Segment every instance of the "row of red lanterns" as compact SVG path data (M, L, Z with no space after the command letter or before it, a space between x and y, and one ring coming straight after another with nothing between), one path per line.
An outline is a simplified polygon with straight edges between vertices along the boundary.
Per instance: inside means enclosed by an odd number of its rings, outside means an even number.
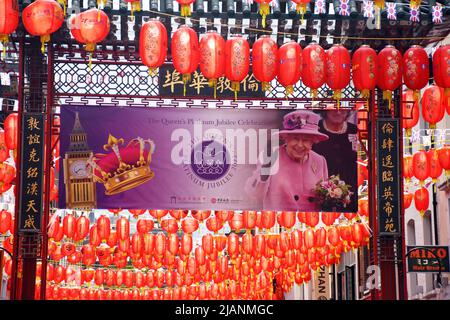
M278 214L274 211L245 211L239 214L232 211L216 211L213 217L210 210L191 210L192 217L187 217L189 210L148 210L153 218L157 219L161 228L168 233L176 233L181 229L186 234L191 234L199 229L199 223L205 222L207 229L212 232L216 232L222 229L227 221L232 231L250 230L256 227L262 230L268 230L275 226L276 221L283 227L288 229L293 228L297 221L311 227L316 227L321 220L327 226L332 226L342 213L328 212L303 212L285 211ZM109 217L105 215L100 216L96 225L91 227L89 219L85 216L76 217L72 214L67 214L62 220L58 215L52 218L48 230L48 236L58 242L65 237L77 242L82 240L89 234L91 238L99 239L99 241L107 241L111 233L111 223ZM130 223L128 218L120 217L116 222L115 228L118 238L124 240L130 236ZM137 230L141 233L149 232L154 229L154 221L150 219L138 219L137 224ZM359 216L368 216L367 199L361 199ZM344 213L344 217L349 221L358 218L358 213ZM169 214L173 217L171 218L160 220Z
M423 187L417 189L414 193L414 194L407 192L404 193L403 201L404 209L408 209L411 205L413 200L414 200L414 204L416 209L422 217L424 216L426 211L428 210L430 197L429 198L429 193L427 188Z
M446 145L438 149L431 148L428 151L422 150L415 152L414 155L404 155L403 160L403 175L407 182L414 176L418 181L422 187L426 179L431 178L433 182L436 182L443 172L448 176L450 175L450 146Z

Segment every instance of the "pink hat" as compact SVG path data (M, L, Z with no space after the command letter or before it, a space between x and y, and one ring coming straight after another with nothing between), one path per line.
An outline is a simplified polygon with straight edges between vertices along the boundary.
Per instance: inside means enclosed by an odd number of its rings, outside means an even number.
M302 110L291 112L285 115L283 121L283 128L285 129L279 131L279 134L301 134L310 135L316 137L320 141L324 141L329 139L328 135L318 132L319 128L318 124L321 117L313 112Z

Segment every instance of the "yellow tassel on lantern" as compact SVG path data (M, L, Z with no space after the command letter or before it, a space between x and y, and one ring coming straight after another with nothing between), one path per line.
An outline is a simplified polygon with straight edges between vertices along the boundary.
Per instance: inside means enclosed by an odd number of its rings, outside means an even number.
M0 35L0 42L1 42L3 46L3 50L2 57L4 60L6 57L6 49L7 45L9 38L8 40L8 35Z
M148 71L149 72L149 76L152 77L156 76L157 72L157 68L151 67L150 67Z
M297 13L301 15L301 24L303 24L304 19L304 15L306 12L306 3L301 3L296 5L296 9Z
M447 97L447 105L450 105L450 88L445 88L444 91L444 96Z
M418 8L420 5L421 4L421 0L410 0L410 7L413 8Z
M411 137L412 129L411 128L407 128L405 131L405 135L407 138Z
M88 72L90 72L92 68L92 53L95 49L95 43L89 43L85 45L85 50L89 52L89 59L88 68Z
M318 90L316 89L311 89L311 95L312 99L314 99L318 97Z
M420 100L420 90L414 90L414 95L413 93L414 99L414 101L417 102Z
M181 7L181 16L183 17L187 17L191 15L191 11L190 4L189 5L187 4L183 4Z
M392 92L388 90L384 90L386 91L383 91L383 98L384 100L388 100L388 107L390 111L391 109L392 93Z
M337 108L339 111L340 107L340 100L342 96L342 91L340 90L335 90L333 94L333 100L334 98L337 102Z
M266 26L266 17L270 12L270 7L268 3L261 3L260 6L259 13L262 17L262 25L264 29Z
M214 93L214 99L216 99L216 95L217 83L217 79L210 79L208 82L209 87L213 87Z
M184 86L183 89L183 96L186 96L186 87L187 83L191 80L191 74L183 74L182 78Z
M141 10L141 6L140 1L136 1L131 3L131 19L133 22L134 18L134 13L135 11L139 11Z
M235 100L237 100L237 94L240 90L240 82L234 81L231 83L231 87L232 91L234 91L235 96Z
M41 52L44 53L45 51L45 43L50 41L50 35L44 35L40 37L41 43Z
M58 3L62 6L63 6L64 17L66 15L66 11L68 10L66 10L67 4L66 6L67 1L65 0L57 0Z
M384 9L385 5L385 0L375 0L375 7L376 7L380 9Z
M270 83L266 82L262 82L262 87L263 91L270 91Z
M287 86L285 88L285 92L286 98L294 92L294 89L292 85Z

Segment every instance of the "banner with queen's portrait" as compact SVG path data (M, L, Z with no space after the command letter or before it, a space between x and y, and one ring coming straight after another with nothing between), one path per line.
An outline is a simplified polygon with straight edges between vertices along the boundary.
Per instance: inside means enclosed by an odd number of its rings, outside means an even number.
M59 182L60 208L143 209L254 210L318 211L357 212L357 128L353 122L354 116L350 110L339 110L314 112L305 110L162 108L76 106L62 106L60 142L62 165Z

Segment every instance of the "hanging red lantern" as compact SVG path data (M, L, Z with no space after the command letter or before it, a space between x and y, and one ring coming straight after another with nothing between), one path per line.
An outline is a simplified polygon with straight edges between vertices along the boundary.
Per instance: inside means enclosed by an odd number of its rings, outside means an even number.
M278 51L279 59L279 68L278 72L277 77L278 82L285 88L286 97L294 92L294 88L293 87L300 79L302 71L302 49L300 45L296 42L291 40L280 47Z
M319 213L317 212L307 212L306 214L305 223L309 226L313 228L319 223Z
M247 229L247 232L250 232L252 228L253 229L255 228L256 224L257 212L255 211L249 211L245 210L242 214L243 228Z
M318 95L318 90L325 82L327 78L327 74L326 67L327 57L325 52L322 47L317 44L309 44L303 51L302 80L305 85L311 89L312 98L316 98Z
M186 256L189 255L192 250L192 237L186 234L183 234L181 238L180 252L184 255Z
M148 223L149 220L141 219L139 219L136 224L136 228L138 233L143 234L144 234L150 231L148 228L149 224Z
M391 108L392 95L392 91L396 90L401 85L402 81L402 58L401 54L394 46L388 45L383 49L379 52L378 56L377 81L377 85L383 92L383 99L388 100L389 102L389 108Z
M367 100L370 96L370 91L374 90L376 85L376 78L377 56L376 51L367 45L362 45L353 53L352 62L352 77L353 83L356 89L361 92L361 97Z
M171 210L170 209L169 214L178 221L182 220L184 217L185 219L189 212L189 210Z
M423 94L422 101L422 115L425 121L429 123L430 129L436 129L436 123L442 120L445 114L444 97L444 90L438 86L432 85L425 89Z
M231 211L220 210L215 212L215 216L223 222L229 221L233 217L234 213L235 212Z
M12 217L11 213L6 210L2 210L1 212L0 210L0 234L1 234L5 235L7 231L9 231L11 227Z
M208 81L209 86L214 88L214 98L216 98L217 79L223 76L225 72L225 40L221 35L214 31L208 31L202 38L199 43L200 57L200 70L203 75Z
M197 69L199 62L199 48L198 37L195 31L191 28L185 25L183 25L174 32L171 42L172 54L172 59L174 68L182 75L182 79L184 84L184 94L185 96L187 82L190 81L191 73Z
M201 223L205 220L211 215L211 211L207 210L192 210L191 213L191 215Z
M106 215L101 215L99 219L97 220L97 224L98 234L102 242L106 243L109 237L111 228L110 227L110 221L109 217L105 216Z
M449 61L450 53L450 45L443 45L436 49L435 54L434 52L432 62L433 70L433 74L436 85L440 87L445 89L445 95L448 99L450 91L450 65Z
M84 216L80 216L76 221L76 232L78 236L80 239L84 239L88 234L90 229L90 222L88 218Z
M414 91L414 100L417 101L419 100L420 90L425 87L428 83L429 77L429 61L428 56L424 48L418 45L414 45L406 51L403 57L403 63L402 67L403 75L403 79L406 86L410 89Z
M124 240L129 239L130 235L130 228L129 221L127 218L121 217L116 222L116 229L117 235L119 240Z
M10 156L10 152L5 142L5 131L1 130L0 133L0 163L2 163L7 160ZM1 34L0 36L1 38Z
M231 37L226 41L225 50L225 75L231 82L231 88L235 94L235 99L237 99L237 93L240 89L240 82L246 78L249 72L250 58L250 49L249 44L246 39L241 36L234 35L236 36Z
M214 242L215 246L219 252L223 251L225 248L227 244L227 237L224 235L219 235L214 237Z
M109 33L110 29L110 22L108 16L101 10L94 8L89 9L78 14L71 19L71 34L79 43L86 44L85 49L89 54L89 70L91 65L92 52L95 50L96 44L103 41Z
M305 245L308 250L314 248L315 246L314 233L313 229L309 228L304 232L304 239Z
M27 6L22 13L22 20L25 28L32 36L40 36L42 45L41 48L42 53L44 53L44 44L50 40L50 35L59 29L62 25L64 21L64 13L62 8L56 1L50 0L36 0Z
M358 212L360 216L364 216L368 217L369 215L369 206L368 199L366 198L362 198L358 200Z
M256 79L262 83L262 89L266 91L270 90L270 82L275 78L278 73L279 58L278 55L278 47L275 41L269 36L262 36L253 43L252 49L252 65L253 73Z
M351 67L350 58L350 53L344 46L335 44L326 52L327 56L327 78L326 82L329 88L334 91L333 97L336 101L339 109L339 102L342 96L342 90L346 88L350 82L350 71Z
M139 216L145 214L146 210L144 209L129 209L128 211L132 214L135 219L138 219Z
M421 188L416 190L414 196L414 203L416 208L419 212L422 217L423 217L429 205L429 193L427 189L423 187Z
M321 219L323 223L327 226L331 226L335 222L336 218L334 212L322 212L321 215Z
M178 230L178 224L177 220L173 219L166 219L161 221L161 228L164 230L168 233L176 233Z
M6 118L4 122L4 134L6 147L11 150L15 150L17 148L18 144L18 114L16 113L10 113Z
M417 152L416 152L413 157L413 167L414 175L419 181L421 186L423 185L424 181L425 180L429 177L430 173L430 169L427 155L426 151L422 150Z
M179 240L177 235L172 233L173 234L168 234L167 243L167 249L171 254L175 255L178 253L179 245Z
M252 254L253 252L253 236L250 234L252 233L246 233L242 238L242 250L248 254Z
M230 221L228 222L231 229L235 232L239 232L243 227L243 216L244 215L235 213Z
M410 180L414 175L413 156L407 155L409 156L404 155L403 160L403 175L406 180L406 182L409 182Z
M75 235L76 229L76 218L71 214L69 214L65 216L63 220L63 228L65 236L70 239Z
M450 175L450 146L448 145L444 145L442 148L438 149L438 153L440 165L442 166L443 170L445 170L445 175L448 176Z
M439 161L439 157L438 152L436 149L429 149L427 153L429 168L429 175L433 182L434 183L436 183L438 178L439 178L442 173L442 167Z
M196 219L190 218L186 218L182 220L182 227L183 231L187 234L191 234L197 230L199 226L199 221Z
M215 233L223 227L223 221L216 217L211 217L207 220L206 221L206 225L207 229Z
M142 25L140 32L139 45L139 52L142 63L148 67L150 75L154 75L157 68L161 66L164 62L166 58L168 45L168 38L167 31L164 25L158 20L154 19L151 19Z
M280 225L288 229L292 228L295 225L296 221L296 212L294 211L284 211L280 213Z
M404 209L408 209L412 203L412 202L414 195L412 193L406 192L405 192L403 196L403 205Z
M2 0L0 4L1 8L2 8L1 12L0 21L0 40L3 45L3 57L6 53L6 48L9 36L11 34L15 31L18 25L19 21L19 15L18 4L17 0Z
M228 235L227 240L227 250L229 255L233 257L236 257L239 253L239 236L234 233L232 233Z
M403 118L402 123L402 127L406 129L406 136L409 137L411 136L411 129L418 124L420 114L418 102L414 97L414 92L411 90L407 90L403 92L402 103L402 116Z
M270 229L274 226L276 219L276 212L274 211L262 211L261 214L261 223L264 229Z

